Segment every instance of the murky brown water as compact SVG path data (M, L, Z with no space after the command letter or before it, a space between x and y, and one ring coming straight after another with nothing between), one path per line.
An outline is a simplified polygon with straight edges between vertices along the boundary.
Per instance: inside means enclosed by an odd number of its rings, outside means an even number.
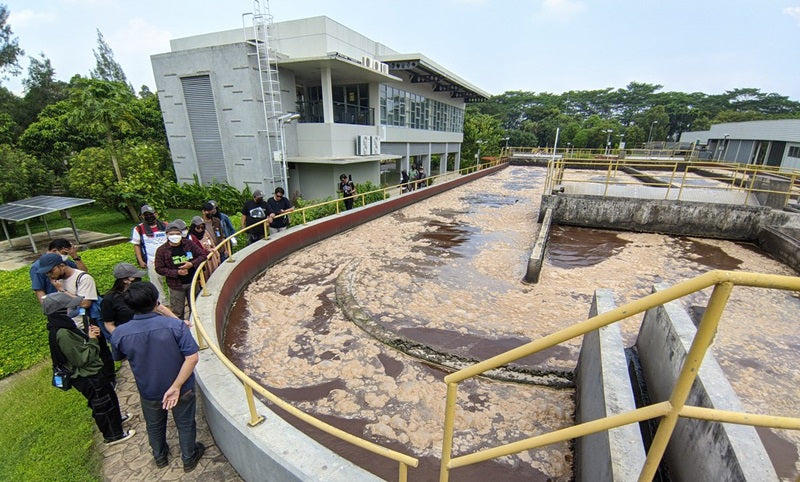
M445 387L439 371L375 342L343 318L335 302L334 279L351 261L358 260L355 295L362 307L385 327L411 339L463 356L483 359L586 318L594 288L613 288L619 305L650 293L653 283L682 281L713 268L789 274L795 273L744 243L554 226L540 283L534 286L521 283L533 239L544 170L515 167L435 197L293 254L253 282L233 308L225 340L225 352L245 371L295 404L353 433L381 443L394 439L397 449L421 458L425 468L409 470L414 481L437 479ZM800 376L794 366L800 347L796 321L800 300L787 293L736 287L714 346L715 354L748 411L795 416ZM477 380L461 385L454 449L456 456L572 424L574 405L572 391ZM572 476L569 445L559 444L471 468L457 469L458 481L498 477L504 480L569 480ZM572 370L577 358L579 339L518 362L554 370ZM682 300L689 311L702 311L709 295L705 291ZM391 480L397 476L395 463L380 463L368 469ZM633 344L640 319L621 322L627 345ZM797 450L800 438L796 432L778 431L776 437ZM353 452L335 442L335 451ZM364 454L347 455L361 462ZM798 467L792 459L785 465Z

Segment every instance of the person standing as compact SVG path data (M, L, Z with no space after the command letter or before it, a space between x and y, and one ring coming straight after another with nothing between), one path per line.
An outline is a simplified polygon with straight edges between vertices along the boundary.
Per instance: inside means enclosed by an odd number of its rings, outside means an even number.
M214 246L219 246L226 237L222 224L221 218L214 216L215 206L210 202L205 202L202 207L202 211L203 215L202 220L204 223L206 233L210 236L214 243ZM225 260L230 254L230 244L226 244L219 252L220 262Z
M401 186L401 193L404 193L409 191L409 177L408 173L404 168L401 172L401 180L400 178Z
M353 208L354 200L353 196L357 193L354 183L352 182L352 178L345 174L341 174L339 179L340 179L338 190L342 193L344 200L345 209L349 210Z
M159 293L159 302L166 303L167 298L165 295L163 285L165 278L156 271L154 262L156 250L166 242L165 224L158 219L158 215L150 205L145 204L141 207L140 211L143 221L133 228L132 234L130 242L134 245L134 249L138 264L141 268L147 270L149 279L156 287Z
M70 267L65 263L60 255L53 253L47 253L40 258L38 272L48 276L57 291L66 293L71 296L82 298L78 312L71 315L76 327L81 328L88 334L90 326L95 326L99 327L100 321L99 317L92 318L92 306L98 299L98 293L94 278L86 272ZM114 380L114 361L105 336L101 333L97 338L100 351L100 356L104 363L104 373Z
M158 292L151 282L132 283L123 295L125 302L135 313L131 321L118 327L112 335L112 343L129 361L139 392L142 411L146 424L149 442L157 467L162 468L169 464L169 448L166 441L167 415L170 410L177 429L184 472L193 471L205 450L204 445L196 441L196 397L193 371L199 360L198 347L187 325L178 319L160 315L154 311L158 305Z
M180 320L184 319L186 301L190 296L191 282L197 266L207 257L201 247L182 235L182 228L185 223L180 223L176 220L166 226L167 242L158 248L155 255L155 270L166 279L170 294L170 309Z
M292 212L294 208L289 200L285 196L284 188L278 187L274 190L274 195L267 202L269 217L269 234L273 235L288 228L290 223L288 213Z
M85 272L87 268L77 250L77 245L73 245L69 240L62 238L57 238L52 240L48 246L47 253L54 253L59 255L66 265ZM37 259L30 267L31 286L39 301L47 294L53 293L57 291L47 276L38 272L39 268L39 260Z
M122 262L115 265L113 269L113 274L115 281L110 290L105 294L101 308L103 323L108 333L113 333L116 327L128 322L133 317L134 313L124 302L123 297L123 293L132 283L139 282L147 273L138 269L134 265ZM175 315L164 305L159 304L156 309L160 314L167 316L175 317Z
M128 419L130 415L121 413L118 399L115 392L113 382L104 372L104 364L100 357L100 347L98 339L101 333L98 326L90 326L87 334L75 327L73 320L67 314L68 310L78 307L83 301L83 297L70 295L62 292L53 292L42 297L42 307L48 321L49 345L54 366L59 366L68 369L71 384L86 398L94 420L103 435L105 445L110 446L127 440L134 436L135 430L123 431L122 422Z
M188 235L188 239L200 247L206 255L206 263L204 267L204 271L207 280L219 266L220 262L220 253L213 250L216 246L215 237L207 229L208 223L204 222L204 219L198 216L194 216L190 225Z
M213 200L209 200L208 204L212 209L212 215L217 218L219 218L221 223L222 233L225 238L232 236L235 232L233 224L230 218L227 214L220 212L219 206L217 202ZM237 245L236 239L234 238L230 241L233 246Z
M241 221L243 227L248 227L266 219L269 213L267 203L263 198L263 193L260 189L253 192L253 199L246 202L241 211L242 217ZM264 238L264 231L260 226L247 231L249 244Z

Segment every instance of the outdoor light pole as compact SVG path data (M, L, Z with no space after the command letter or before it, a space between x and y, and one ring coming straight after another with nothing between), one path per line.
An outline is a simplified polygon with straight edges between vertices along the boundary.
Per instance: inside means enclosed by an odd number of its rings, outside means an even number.
M300 114L296 113L287 113L276 117L279 125L281 145L281 163L284 188L288 196L289 193L288 178L285 139L285 125L290 123L300 118Z
M653 122L652 120L651 126L649 131L648 140L647 146L650 151L652 151L651 146L652 134L654 125L659 123L657 122L659 121L655 120Z
M479 168L480 162L480 154L481 146L484 142L485 141L478 139L480 140L476 140L477 147L476 160L475 168L476 172Z
M506 155L509 147L508 143L510 138L509 137L505 137L502 139L505 143L505 147L506 153Z
M608 156L610 151L610 136L613 131L612 129L604 130L607 134L606 144L605 151L605 155Z

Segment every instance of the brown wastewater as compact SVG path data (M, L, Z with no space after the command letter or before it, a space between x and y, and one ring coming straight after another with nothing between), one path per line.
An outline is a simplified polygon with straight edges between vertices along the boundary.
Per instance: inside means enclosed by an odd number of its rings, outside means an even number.
M421 467L409 469L409 480L437 480L441 453L446 371L406 355L371 338L344 316L336 301L335 282L344 270L355 270L351 290L358 303L382 326L404 337L457 356L484 359L586 319L595 288L612 288L618 305L646 296L655 283L677 283L714 269L737 270L797 276L794 271L747 243L556 226L552 227L545 264L538 285L521 283L534 240L545 171L537 167L512 167L415 204L294 253L255 278L234 305L225 334L224 351L242 369L285 400L346 431L419 458ZM800 388L800 370L795 366L800 350L800 331L797 327L800 300L795 293L736 286L724 313L712 350L747 412L796 417ZM460 383L453 449L454 457L572 425L574 421L574 388L529 385L478 378ZM565 442L451 471L452 480L572 480L572 446ZM780 478L793 481L799 472L800 432L758 429ZM336 441L287 416L288 421L347 458L383 478L396 480L397 464ZM578 338L518 363L545 371L570 372L575 366L581 342ZM634 344L641 316L620 322L626 346ZM690 313L698 313L707 302L710 290L680 300Z

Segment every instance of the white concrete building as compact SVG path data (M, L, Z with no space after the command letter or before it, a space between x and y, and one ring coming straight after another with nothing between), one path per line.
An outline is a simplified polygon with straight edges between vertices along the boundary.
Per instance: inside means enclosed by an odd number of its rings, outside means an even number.
M324 16L270 24L268 28L254 21L254 27L171 40L171 52L151 56L151 60L178 182L226 182L239 188L261 189L269 193L277 186L288 187L287 194L299 193L305 200L333 196L340 173L352 175L354 182L399 183L399 171L415 163L422 164L429 175L459 168L465 103L485 100L489 95L421 54L400 54Z
M745 164L776 166L784 170L800 169L800 119L787 119L783 120L764 120L714 124L709 131L695 131L681 133L680 143L694 143L706 146L708 157L715 160Z

